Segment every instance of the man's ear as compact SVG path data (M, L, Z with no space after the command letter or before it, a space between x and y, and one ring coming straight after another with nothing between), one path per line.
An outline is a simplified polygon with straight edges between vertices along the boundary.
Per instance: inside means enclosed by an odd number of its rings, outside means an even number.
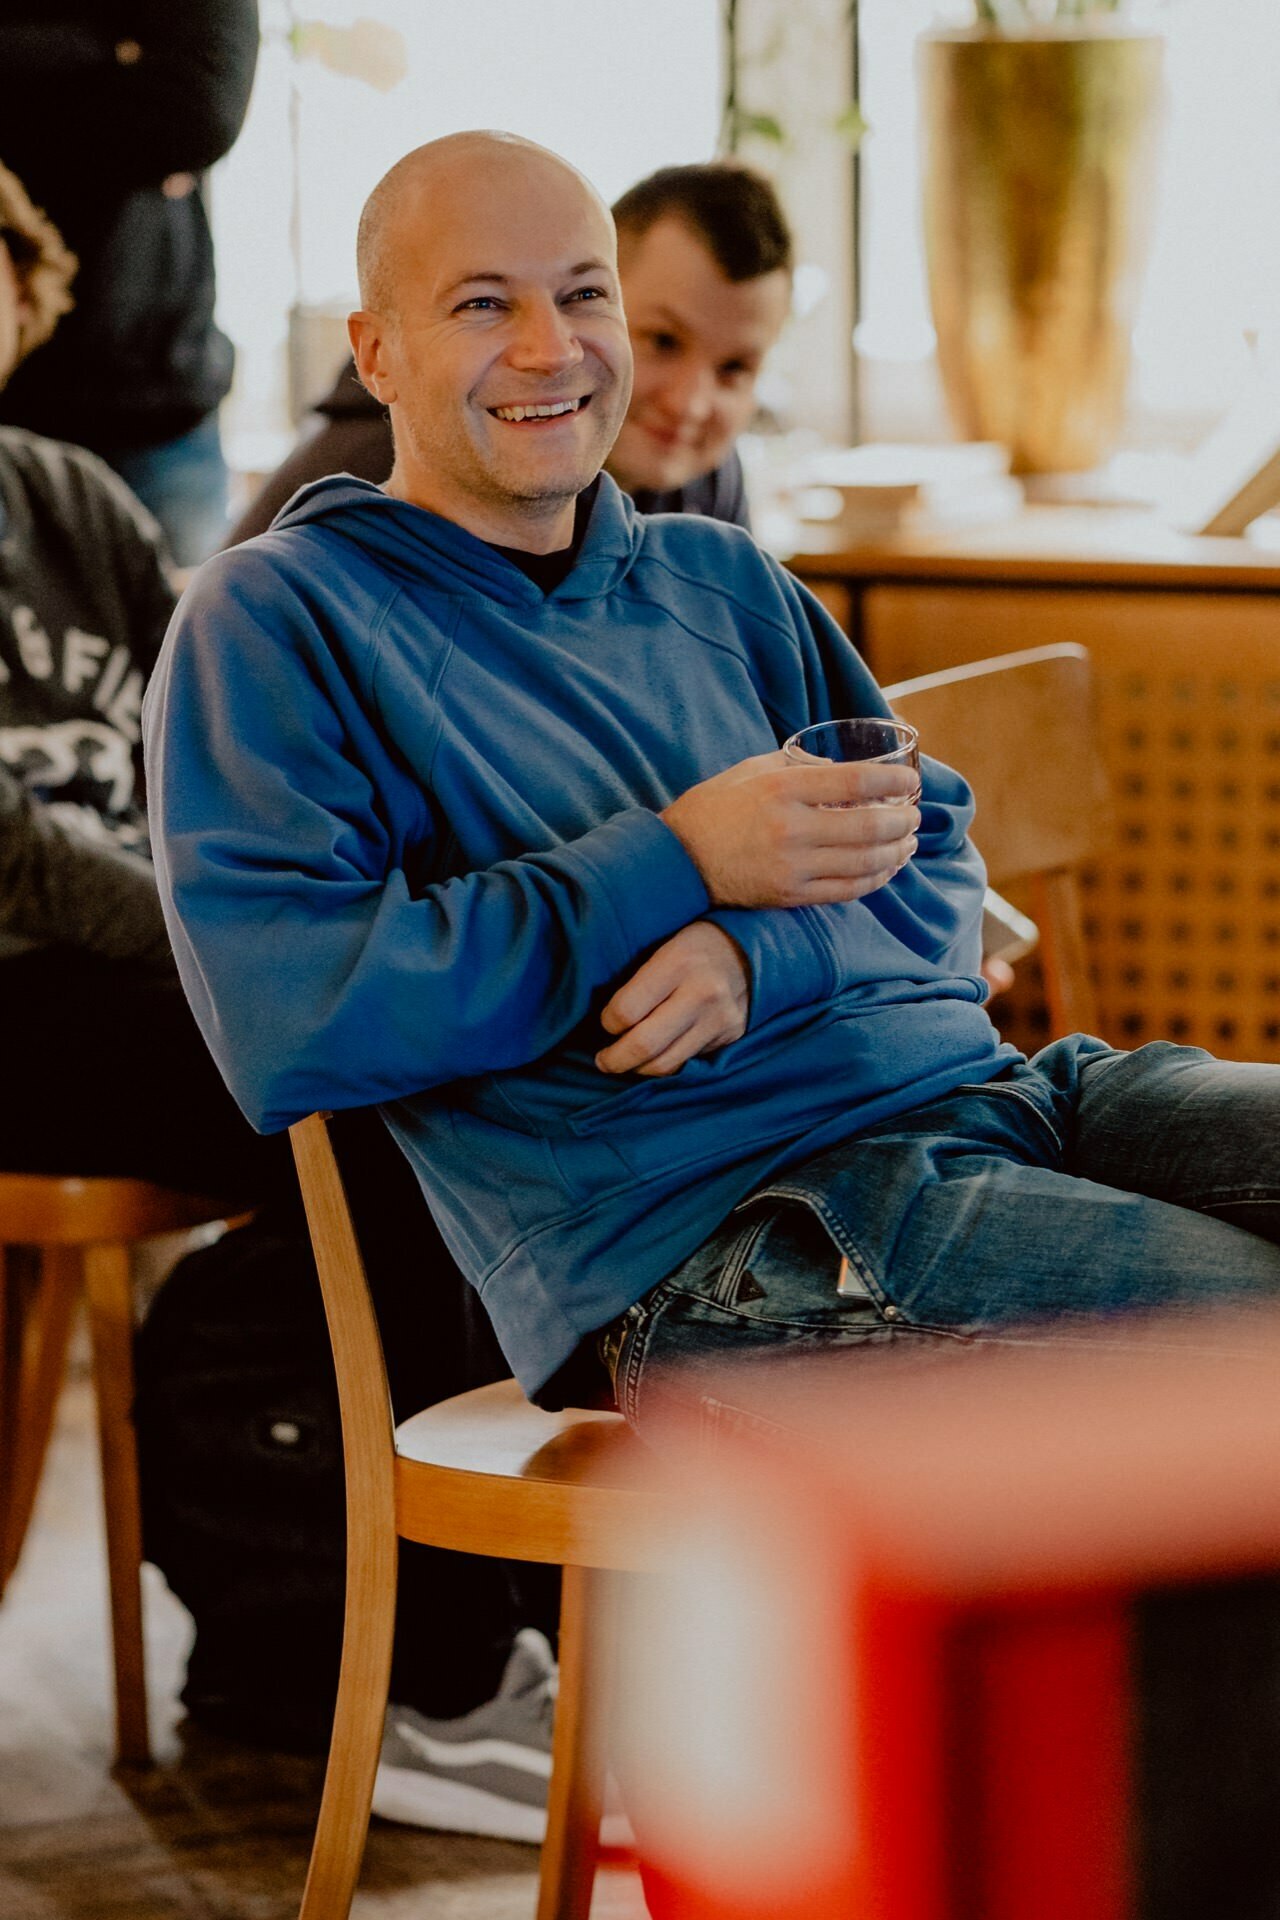
M384 405L391 405L398 397L395 382L390 371L387 347L387 322L381 314L367 310L358 310L348 315L347 328L359 379L372 396Z

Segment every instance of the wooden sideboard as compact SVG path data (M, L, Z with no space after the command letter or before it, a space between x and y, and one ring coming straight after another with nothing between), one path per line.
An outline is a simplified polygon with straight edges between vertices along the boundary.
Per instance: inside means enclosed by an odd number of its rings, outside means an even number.
M799 552L788 562L848 630L883 683L962 661L1066 639L1088 645L1093 657L1101 732L1117 805L1115 850L1088 878L1088 925L1105 1037L1125 1047L1164 1037L1203 1045L1228 1058L1280 1060L1280 555L1240 541L1180 536L1142 513L1032 506L1009 523L910 536L844 551ZM1035 1043L1038 1017L1033 979L1016 991L1000 1022L1023 1045Z

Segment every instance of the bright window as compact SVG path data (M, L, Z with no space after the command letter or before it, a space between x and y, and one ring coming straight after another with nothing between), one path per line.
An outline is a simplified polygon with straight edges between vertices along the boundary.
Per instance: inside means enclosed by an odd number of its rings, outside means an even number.
M1273 241L1271 211L1280 198L1280 9L1273 0L1173 0L1145 16L1162 22L1167 32L1168 105L1163 164L1149 270L1136 329L1130 439L1192 443L1228 403L1248 372L1255 345L1280 351L1280 246ZM863 107L872 129L863 146L863 302L856 342L861 355L868 431L882 437L946 432L933 361L919 222L919 129L914 54L915 37L937 17L957 11L934 0L860 0Z

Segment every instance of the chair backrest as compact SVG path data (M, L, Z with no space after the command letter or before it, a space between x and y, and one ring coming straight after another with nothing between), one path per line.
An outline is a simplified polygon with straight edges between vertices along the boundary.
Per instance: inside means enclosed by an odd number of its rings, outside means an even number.
M289 1128L334 1354L342 1427L348 1539L347 1615L362 1605L368 1593L395 1581L397 1558L394 1421L383 1350L351 1212L329 1134L328 1115L316 1112Z
M974 833L994 886L1026 881L1041 935L1040 953L1052 1033L1097 1029L1097 1009L1083 933L1079 888L1079 870L1108 846L1112 824L1108 785L1099 745L1088 653L1081 645L1058 644L971 662L885 687L885 694L895 712L919 730L922 751L955 767L972 786L977 804Z

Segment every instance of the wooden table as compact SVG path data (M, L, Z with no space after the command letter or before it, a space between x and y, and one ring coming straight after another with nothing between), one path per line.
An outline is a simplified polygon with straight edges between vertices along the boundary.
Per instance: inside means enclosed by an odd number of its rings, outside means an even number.
M909 536L842 551L805 550L788 562L852 634L882 682L896 680L960 661L1063 640L1085 643L1094 657L1101 730L1118 809L1115 852L1090 876L1088 932L1096 959L1103 1031L1117 1045L1170 1037L1206 1046L1227 1057L1280 1060L1280 556L1245 541L1177 535L1146 514L1108 509L1031 507L1006 523ZM1024 1000L1013 1023L1036 1023Z

